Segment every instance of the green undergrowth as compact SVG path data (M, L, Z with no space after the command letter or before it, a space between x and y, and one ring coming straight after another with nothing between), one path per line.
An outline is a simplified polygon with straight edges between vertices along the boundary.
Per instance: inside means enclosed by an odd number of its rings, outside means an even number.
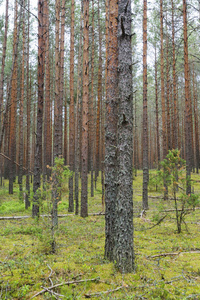
M32 299L82 299L92 298L101 299L200 299L200 209L187 215L185 220L186 224L179 235L176 230L175 215L173 211L166 213L166 209L174 209L173 201L162 201L162 191L157 191L152 188L149 194L155 198L149 198L150 209L145 215L139 217L142 210L142 171L137 171L138 176L133 180L134 194L134 243L136 268L134 274L120 274L115 268L114 264L104 259L104 244L105 240L104 229L105 223L103 215L92 215L84 219L71 213L65 217L59 218L59 229L55 232L56 246L56 253L51 253L49 241L50 235L47 225L49 221L46 217L40 217L38 221L31 218L16 220L0 220L0 299L30 299L45 287L47 289L53 285L68 282L75 282L52 289L56 294L47 291ZM31 210L25 211L23 202L18 201L18 189L16 183L14 194L9 196L6 189L7 183L5 180L5 187L0 189L0 216L31 215ZM102 212L100 179L99 179L94 197L88 199L90 213ZM68 187L65 183L63 197L59 207L59 214L68 214ZM198 175L192 175L194 181L194 192L200 192L200 184ZM165 214L166 216L159 225L154 226ZM155 170L150 172L155 175Z

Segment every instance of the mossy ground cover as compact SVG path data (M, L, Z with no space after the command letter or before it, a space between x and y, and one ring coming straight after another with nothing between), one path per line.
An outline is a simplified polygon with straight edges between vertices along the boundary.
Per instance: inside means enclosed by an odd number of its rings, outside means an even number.
M43 217L38 220L29 219L13 220L0 220L0 299L29 299L43 289L58 284L70 281L74 284L66 284L52 290L55 294L51 294L50 290L38 295L35 299L84 299L89 296L100 299L200 299L200 210L191 213L185 219L187 230L184 225L181 235L176 233L175 212L169 212L164 220L159 225L149 229L166 213L160 210L173 209L174 205L172 200L165 201L161 199L162 193L155 190L152 185L150 195L159 198L149 198L150 209L143 218L138 217L142 209L142 172L138 172L138 175L133 182L134 190L134 244L136 259L136 268L134 274L120 274L115 268L114 264L104 260L104 215L90 216L85 219L72 214L59 219L59 228L56 232L56 253L50 253L49 242L49 231L47 227L48 219ZM8 195L7 183L5 180L5 187L0 188L0 216L23 215L31 215L31 210L25 211L23 202L18 201L18 189L16 184L14 195ZM99 180L94 198L89 197L89 213L102 211L101 196L101 186ZM59 213L68 214L67 209L68 190L67 183L64 187L63 199L59 206ZM192 179L197 181L193 184L195 192L200 192L199 175L193 175ZM97 278L94 282L85 280ZM154 255L166 254L166 256L156 256Z

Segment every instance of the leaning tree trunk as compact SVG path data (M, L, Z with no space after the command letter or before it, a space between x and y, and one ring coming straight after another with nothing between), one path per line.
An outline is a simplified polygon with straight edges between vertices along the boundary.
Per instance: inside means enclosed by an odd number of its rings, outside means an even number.
M119 109L118 116L119 114L118 127L118 161L119 165L118 180L118 192L116 202L116 232L115 241L114 258L117 267L122 273L132 272L134 269L133 233L133 189L132 185L133 177L133 109L132 101L133 99L132 88L132 60L131 37L131 2L126 0L120 0L118 8L118 47L119 51L118 58L119 86Z

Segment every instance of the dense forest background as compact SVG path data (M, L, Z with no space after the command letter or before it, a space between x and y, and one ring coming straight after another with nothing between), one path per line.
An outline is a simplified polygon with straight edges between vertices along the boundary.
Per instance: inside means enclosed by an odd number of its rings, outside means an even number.
M181 259L181 270L173 271L178 277L169 276L168 260L160 267L160 258L177 257L182 250L185 255L199 255L198 229L191 224L198 225L199 193L198 175L200 165L199 142L199 51L200 1L173 0L147 1L114 0L94 1L39 0L37 4L28 0L0 0L0 60L0 211L2 224L10 223L2 227L1 237L6 241L0 246L0 250L12 249L0 264L7 285L2 281L1 295L22 299L46 294L58 299L60 295L53 291L61 286L85 283L86 287L75 295L73 287L69 289L69 299L75 299L80 292L80 299L117 293L116 299L134 299L126 291L137 289L136 296L142 300L141 289L159 285L160 290L148 289L149 299L183 299L194 298L200 294L190 283L199 279L198 263L194 267L191 261L189 266ZM50 273L46 280L52 285L35 294L32 285L38 290L34 280L39 280L37 271L35 279L27 277L22 285L16 279L18 272L33 274L33 266L38 263L40 273L47 265ZM43 265L42 260L54 263L60 250L61 261L58 274L64 274L73 279L54 286L51 277L58 283L60 279L49 264ZM96 288L99 282L104 290L107 283L94 276L97 272L109 280L115 272L122 282L114 278L114 288L96 293ZM65 256L71 246L78 257L70 258L67 272L63 269ZM156 244L163 245L163 231L166 235L166 252L153 255L151 251L157 251ZM19 236L25 243L16 250L12 240ZM125 275L137 270L137 254L141 265L140 269L141 275ZM133 215L137 217L136 224L137 237L133 239ZM88 256L87 262L91 267L74 265L85 260L87 250ZM95 268L91 262L94 258L98 266L106 265L106 271ZM181 283L166 289L162 289L178 279ZM27 270L24 264L30 251L31 255ZM89 280L94 290L92 294L86 284ZM19 252L22 262L21 266L15 257ZM19 221L14 229L11 222L15 219ZM30 235L34 242L24 238L24 234ZM181 282L185 280L188 284L189 292ZM89 243L92 250L88 250L83 239ZM29 252L23 252L20 247L28 247ZM131 282L134 278L138 281L134 288ZM141 257L142 249L150 253ZM149 239L145 235L147 230L152 233ZM185 241L181 241L183 230L186 237ZM194 236L190 242L189 228ZM78 279L90 274L92 278ZM144 276L144 272L148 272L150 280ZM98 255L93 255L97 249L101 249ZM153 275L152 270L155 266L157 273ZM79 268L84 272L77 276ZM140 280L146 283L140 287ZM35 252L35 242L39 248ZM110 262L116 267L110 267ZM99 227L95 228L96 221ZM105 220L100 219L105 215Z

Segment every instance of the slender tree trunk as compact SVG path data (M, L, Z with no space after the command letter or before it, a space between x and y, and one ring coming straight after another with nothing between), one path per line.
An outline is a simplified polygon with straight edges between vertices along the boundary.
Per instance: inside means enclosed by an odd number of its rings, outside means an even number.
M30 180L29 176L30 164L30 123L31 123L30 119L31 101L31 82L29 82L29 34L30 18L29 14L30 6L30 0L28 0L28 9L27 16L28 20L26 38L27 36L26 47L27 51L26 49L27 54L26 59L26 106L27 122L26 141L26 170L27 168L26 175L26 189L25 206L26 210L30 205L30 201L29 199L30 193Z
M75 127L74 106L74 11L74 7L75 5L74 0L71 0L71 26L70 47L70 107L69 114L70 118L69 127L69 160L70 170L74 172L74 162L75 142ZM69 206L68 211L73 213L74 209L73 196L73 180L74 176L73 176L69 178Z
M4 86L4 72L5 66L6 54L7 42L8 24L8 18L9 20L8 12L9 0L6 0L6 4L5 21L4 38L3 46L3 50L1 64L1 70L0 87L0 128L2 124L2 116L3 104ZM0 132L1 134L1 129Z
M136 98L136 93L135 91L134 111L134 170L135 168L134 172L135 172L134 176L137 176L138 162L138 152L137 147L138 149L138 144L137 127L137 108L136 101L137 103Z
M143 209L146 210L148 209L148 191L149 171L148 150L148 119L147 98L147 0L144 0L143 3Z
M23 113L24 101L24 91L25 71L25 25L25 12L23 9L23 18L22 23L23 21L22 28L23 41L22 50L22 61L21 80L21 90L20 107L19 126L19 172L18 179L20 194L20 198L22 201L23 197L23 193L22 195L23 189L22 183L23 175L23 166L24 160L23 158L25 153L24 150L24 144L25 146L24 139L24 134L23 123L24 115L23 117L24 111ZM24 0L23 1L22 5L24 6Z
M117 20L118 16L118 0L110 0L108 12L109 12L108 37L108 51L107 72L107 76L106 91L107 89L106 105L105 150L105 257L111 261L114 261L114 247L116 236L115 226L116 220L116 202L118 185L117 182L118 171L117 150L117 142L118 106L118 100L119 102L118 93L118 42L117 38L118 26Z
M83 29L82 25L83 21L83 1L81 1L81 6L80 27L79 45L78 66L78 75L77 90L76 107L76 111L75 132L75 214L78 215L79 211L79 177L80 147L80 140L81 120L81 100L82 94L81 96L82 88L81 90L82 76L82 33Z
M178 125L177 107L177 93L176 74L176 64L175 45L175 35L174 16L174 4L173 0L171 0L172 6L172 41L173 59L173 87L174 109L173 120L174 118L173 127L173 141L172 146L174 149L178 148L178 130L177 123Z
M158 107L158 90L157 73L157 50L155 46L155 93L156 115L156 140L157 156L158 170L160 167L160 141L159 128L159 124Z
M11 90L10 111L10 125L9 146L9 156L11 159L9 166L9 194L13 194L13 183L15 175L15 171L16 167L14 163L16 155L16 123L17 95L17 50L18 40L17 42L18 28L17 22L18 20L18 8L17 1L15 1L15 17L13 39L13 60L14 64L13 67L13 71L11 83Z
M164 159L167 153L167 148L166 133L166 129L165 104L165 95L164 76L164 56L163 37L163 0L160 0L160 29L161 47L161 54L160 52L161 58L161 94L162 112L162 134L163 152L163 157Z
M191 154L191 142L192 144L191 137L191 108L189 94L189 73L188 52L188 47L187 26L187 7L186 0L183 0L183 20L184 40L184 63L185 83L185 144L186 164L186 177L187 181L186 192L188 195L191 194L191 184L190 182L191 174L192 162L191 164L192 159Z
M46 0L45 3L46 26L46 52L45 50L46 58L46 71L45 92L45 125L44 123L45 129L45 136L44 134L45 144L44 142L45 148L46 157L44 160L45 166L44 166L48 179L50 175L50 168L47 168L47 165L51 167L51 150L52 144L51 123L51 114L50 110L51 102L50 104L51 99L50 94L50 55L49 46L50 48L49 39L49 11L49 2L50 1Z
M44 52L43 29L43 14L44 0L39 0L38 3L38 93L37 116L37 128L36 141L35 152L34 171L34 175L33 190L34 194L32 210L32 216L34 217L38 217L39 215L39 190L41 183L40 174L41 176L42 158L42 138L43 116L43 110L44 88Z
M62 105L60 97L60 0L56 0L56 17L55 34L56 38L55 43L55 94L54 117L54 140L53 144L54 148L54 164L56 158L62 155L62 119L60 115L62 115ZM59 185L59 181L55 172L53 172L52 177L53 184L52 193L52 226L54 227L58 226L57 204L60 200L61 196L61 194L59 190L60 186Z
M117 268L123 273L133 272L134 268L133 234L133 189L132 185L133 177L133 129L133 110L132 99L133 95L132 90L132 60L131 37L131 2L126 0L120 0L118 10L118 44L119 50L118 61L119 83L119 109L118 116L119 114L118 129L118 158L119 162L118 185L118 193L116 201L116 234L115 241L114 258Z
M167 149L170 150L172 149L171 144L171 130L170 126L171 122L170 115L171 117L170 110L170 81L169 64L169 38L168 33L167 31L166 42L166 69L167 87L167 106L166 104L167 108ZM166 21L167 23L167 20Z
M199 144L199 126L198 113L197 96L195 85L195 80L194 63L193 65L193 90L194 108L194 117L195 135L195 149L196 167L196 171L197 175L199 173L200 161Z
M93 179L94 163L94 139L94 69L95 49L95 37L94 18L94 13L95 15L94 8L94 0L92 0L92 46L91 65L91 87L90 106L90 111L89 109L90 114L89 131L90 139L89 137L90 143L90 158L91 178L91 197L94 197L94 177Z
M166 120L165 101L165 94L164 75L164 55L163 36L163 0L160 0L160 30L161 48L161 54L160 52L161 58L161 96L162 114L162 144L163 154L163 158L164 160L167 154L167 144L166 125ZM164 181L164 189L165 187L164 196L165 201L168 197L168 190L165 179Z
M81 217L88 217L88 202L87 204L88 196L87 192L88 182L88 129L89 97L89 0L83 0L84 19L83 40L83 90L82 123L82 132L81 159L82 164L81 167Z
M100 122L101 118L101 109L102 91L102 44L102 36L100 26L99 4L99 0L98 1L98 23L99 41L99 53L98 72L98 91L97 110L96 129L96 156L95 175L95 185L96 185L98 174L99 176L100 164L100 140L100 130L101 126Z

